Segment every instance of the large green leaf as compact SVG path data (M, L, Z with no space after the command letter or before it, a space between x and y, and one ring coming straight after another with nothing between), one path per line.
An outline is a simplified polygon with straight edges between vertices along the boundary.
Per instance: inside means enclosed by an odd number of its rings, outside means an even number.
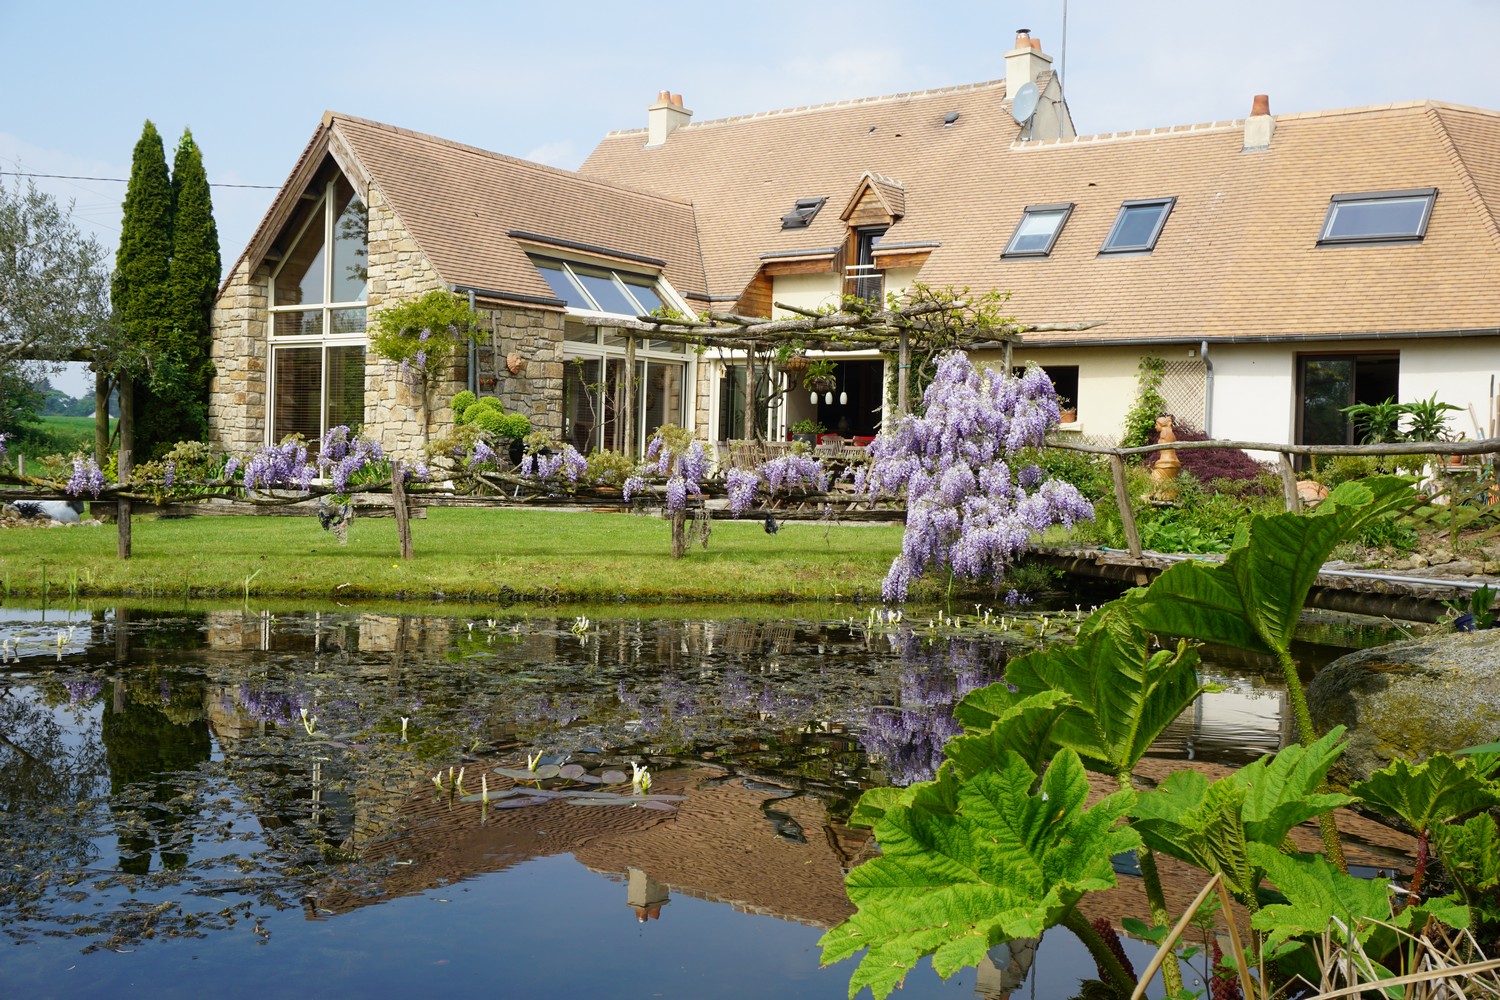
M1136 606L1142 628L1265 653L1288 650L1306 598L1319 570L1335 546L1358 531L1369 520L1405 505L1414 497L1408 481L1392 476L1344 483L1330 493L1313 515L1285 514L1253 517L1244 544L1233 549L1221 564L1212 564L1194 560L1177 563L1157 578L1147 590L1133 593L1127 601Z
M1247 839L1278 847L1293 827L1326 811L1348 804L1353 798L1341 793L1319 793L1328 771L1346 746L1340 743L1345 728L1339 725L1310 746L1292 745L1271 756L1263 757L1232 774L1228 779L1245 788L1246 792L1243 814Z
M1156 790L1140 795L1131 814L1146 846L1194 865L1211 874L1222 874L1229 888L1242 898L1249 898L1260 879L1247 849L1252 842L1277 849L1293 826L1351 801L1347 795L1317 792L1329 768L1341 751L1339 727L1309 747L1291 746L1212 783L1199 772L1182 771L1169 776Z
M1140 626L1130 605L1118 603L1103 608L1088 619L1074 646L1055 645L1013 660L1006 669L1006 680L1024 696L1049 691L1064 691L1073 701L1051 730L1051 740L1080 754L1091 768L1114 775L1129 773L1164 729L1198 698L1203 689L1197 681L1197 652L1181 643L1174 649L1152 651L1152 636ZM965 700L954 713L962 724L978 723L988 714L985 707Z
M1252 916L1252 928L1268 933L1267 947L1303 934L1320 934L1332 928L1336 939L1346 940L1352 935L1365 942L1377 927L1372 921L1390 921L1392 913L1385 881L1362 879L1344 874L1321 857L1289 856L1268 845L1250 844L1251 861L1264 871L1286 899L1285 903L1268 904Z
M1441 822L1500 804L1500 786L1482 776L1481 768L1468 758L1458 758L1445 754L1436 754L1419 764L1414 765L1398 759L1351 789L1354 795L1368 805L1380 811L1400 818L1418 832L1426 831Z
M977 965L996 942L1018 937L1033 937L1060 921L1084 893L1115 885L1111 857L1140 845L1134 832L1117 824L1134 800L1134 792L1118 792L1087 809L1088 781L1079 756L1066 749L1058 753L1040 780L1019 754L1007 753L994 765L962 778L953 764L945 763L936 782L914 787L905 805L890 799L874 830L883 854L849 872L845 887L858 912L822 936L825 965L869 949L851 978L850 997L868 985L878 999L888 995L923 955L932 955L934 969L945 978L962 967Z
M1500 830L1492 813L1484 812L1472 817L1461 825L1439 824L1433 831L1433 841L1445 872L1469 896L1490 892L1500 885Z
M972 774L998 763L1007 751L1021 756L1029 767L1039 773L1056 748L1051 733L1057 722L1077 702L1065 692L1049 690L1027 695L999 683L984 689L984 713L994 720L988 728L953 738L944 746L944 753L955 765L961 774Z

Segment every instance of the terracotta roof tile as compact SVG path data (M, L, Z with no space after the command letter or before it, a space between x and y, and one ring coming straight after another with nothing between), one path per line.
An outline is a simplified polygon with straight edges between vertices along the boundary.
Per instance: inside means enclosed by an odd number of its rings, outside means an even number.
M1010 290L1016 316L1027 322L1106 321L1089 339L1279 337L1495 328L1500 325L1500 114L1423 102L1278 117L1270 149L1243 153L1243 121L1234 120L1038 142L1016 142L1017 128L1005 107L1002 83L689 124L656 149L642 149L643 132L611 133L581 168L589 176L689 197L696 207L711 292L740 292L766 252L841 243L843 223L832 213L821 213L808 230L781 234L778 218L797 196L847 197L866 170L901 179L907 211L886 239L940 241L920 273L926 284ZM1317 246L1327 207L1333 194L1427 187L1439 189L1425 240L1407 245ZM1157 196L1178 198L1153 254L1099 258L1097 254L1123 200ZM1027 204L1070 202L1076 207L1049 258L1004 261L999 254ZM941 127L949 111L962 112L952 128Z

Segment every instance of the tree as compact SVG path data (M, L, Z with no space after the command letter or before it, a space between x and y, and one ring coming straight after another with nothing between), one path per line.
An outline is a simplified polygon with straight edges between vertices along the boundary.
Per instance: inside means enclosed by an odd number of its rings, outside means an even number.
M112 286L113 302L125 342L146 356L149 375L134 386L134 449L147 457L156 445L170 440L171 408L155 398L161 389L170 385L173 364L164 349L170 342L169 282L172 247L172 188L161 138L152 122L147 121L134 151ZM122 429L122 449L128 441Z
M207 405L213 368L210 356L210 322L212 306L221 271L220 251L209 186L200 152L189 130L185 130L176 150L171 177L173 199L172 244L168 291L169 331L168 353L178 375L173 439L202 439L207 432Z
M0 374L0 432L12 429L7 422L16 410L14 397L42 377L46 363L67 360L106 338L110 323L107 269L104 250L92 237L84 237L73 220L71 206L63 210L53 198L29 184L23 187L0 188Z
M371 350L377 355L399 364L401 377L418 393L423 445L428 444L428 417L433 386L450 367L461 349L478 335L478 315L463 298L445 289L433 289L419 298L401 303L376 314L369 332Z

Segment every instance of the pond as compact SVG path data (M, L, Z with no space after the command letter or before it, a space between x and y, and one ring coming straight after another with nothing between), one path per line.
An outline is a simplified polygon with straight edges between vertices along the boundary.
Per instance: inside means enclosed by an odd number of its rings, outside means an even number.
M969 618L957 627L865 616L841 621L587 617L543 610L483 617L410 616L362 611L148 610L108 607L57 612L0 607L0 926L12 944L0 953L0 979L10 996L264 996L268 983L313 995L845 997L852 962L820 970L818 936L849 913L842 876L876 849L867 832L846 824L862 789L929 777L958 695L1001 676L1007 654L1067 633L1087 607L1052 613L1040 640L1036 621ZM1169 728L1148 762L1156 771L1241 764L1279 746L1286 730L1284 695L1265 664L1226 654L1204 666L1221 687ZM941 982L925 964L908 978L905 996L1072 996L1093 965L1071 935L1058 930L1036 947L996 948L990 965ZM1300 651L1313 664L1391 635L1336 622ZM1400 863L1400 848L1373 836L1356 845L1353 860L1368 867ZM1121 860L1124 887L1091 918L1132 913L1129 863ZM1151 949L1127 938L1126 946L1141 964Z

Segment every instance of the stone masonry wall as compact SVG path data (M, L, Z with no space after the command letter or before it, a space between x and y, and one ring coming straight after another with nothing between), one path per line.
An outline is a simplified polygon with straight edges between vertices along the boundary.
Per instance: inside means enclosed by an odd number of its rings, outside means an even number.
M258 450L264 440L268 393L268 327L267 296L269 268L264 266L252 274L242 260L216 301L211 318L211 354L216 372L212 382L209 404L210 437L213 442L231 454Z
M481 310L487 332L481 339L478 352L479 394L498 397L506 411L523 413L531 420L533 431L544 431L558 438L561 433L563 378L563 315L557 312L502 307L491 310ZM507 358L514 353L521 364L513 374L507 366Z

